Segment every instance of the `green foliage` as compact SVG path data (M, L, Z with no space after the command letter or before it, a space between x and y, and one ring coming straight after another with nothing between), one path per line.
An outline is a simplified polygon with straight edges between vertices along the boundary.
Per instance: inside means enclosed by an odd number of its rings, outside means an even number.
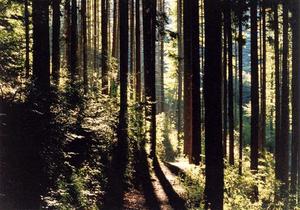
M174 126L175 125L170 122L171 120L169 116L165 113L160 113L162 114L157 115L157 155L163 160L171 162L174 161L177 155L177 149L178 145L177 138L177 133L174 127Z
M282 209L283 204L275 199L275 193L280 183L275 180L274 163L274 159L272 154L267 152L264 153L264 157L259 160L260 164L258 173L253 173L250 169L249 147L244 150L243 167L243 174L239 176L239 171L238 164L231 166L225 160L224 182L225 186L224 195L224 209L241 209L245 210L262 209ZM191 209L204 209L204 198L203 198L205 186L205 166L201 165L200 167L191 166L186 172L185 176L182 176L182 182L186 189L187 207ZM259 198L255 203L252 198L254 186L258 186Z

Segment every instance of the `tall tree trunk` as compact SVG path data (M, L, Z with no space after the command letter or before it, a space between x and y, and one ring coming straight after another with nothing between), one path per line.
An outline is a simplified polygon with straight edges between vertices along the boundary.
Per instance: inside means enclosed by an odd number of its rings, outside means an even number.
M127 100L128 70L128 0L120 0L119 9L120 13L119 17L120 25L120 110L119 121L120 119L119 126L119 137L121 142L125 143L127 142L128 134L127 113L127 106L128 108Z
M29 0L25 0L24 11L24 15L25 33L25 74L26 78L28 78L30 73L30 44L29 23L30 25L29 18Z
M155 42L156 36L155 38L156 20L156 0L143 0L143 19L144 41L144 66L145 70L144 74L145 84L145 95L147 102L148 107L146 115L150 120L150 137L151 149L150 156L155 159L156 151L156 107L155 100L156 102L155 83Z
M118 57L117 53L118 51L118 43L117 45L118 39L118 0L114 0L113 3L113 30L112 47L112 58L113 56L116 60Z
M136 73L135 77L136 83L135 89L136 93L136 102L140 102L141 100L141 40L140 15L140 0L136 0L135 4L136 4L135 8L136 12L136 19L135 17L136 23L135 33L136 35L136 53L135 51L136 57L136 61L135 65Z
M87 58L88 60L87 53L87 17L86 13L87 15L86 9L87 11L87 0L82 0L81 5L81 14L82 22L81 20L82 26L82 38L83 44L82 42L83 50L83 75L84 91L85 95L88 91L88 74L87 69L88 63Z
M251 4L251 12L250 10L251 16L251 158L251 169L256 173L258 169L258 149L259 127L259 105L258 74L258 59L257 24L257 0L252 0L250 4ZM258 200L258 189L256 186L253 193L253 200Z
M129 63L130 69L130 89L131 89L130 94L130 98L132 99L134 95L134 91L133 93L134 88L135 84L134 86L135 80L134 82L135 74L135 53L135 26L134 21L135 23L134 14L134 9L135 7L134 0L130 0L130 7L129 11L130 15L129 21L130 20L130 58L130 65Z
M60 22L60 0L53 0L52 4L53 8L53 13L52 39L52 76L55 83L57 84L59 83L60 67Z
M160 93L160 104L160 111L162 112L166 111L164 109L164 42L165 34L164 36L165 30L165 20L163 19L162 27L162 31L160 43L160 63L160 72L161 70L160 77L161 82ZM161 11L160 11L163 16L166 17L165 12L165 0L160 0Z
M191 65L192 69L192 122L192 147L191 151L192 163L198 165L201 160L201 120L200 87L200 61L199 30L199 18L191 18L191 26L192 32L191 36L192 54L192 61ZM199 0L192 0L191 3L191 17L199 17Z
M70 73L70 68L71 58L70 51L71 33L71 13L70 0L65 0L65 6L64 4L65 14L65 46L65 50L66 64L67 68L69 71Z
M233 103L234 99L233 92L233 61L232 63L233 55L233 51L232 47L233 43L232 38L232 28L231 23L232 25L231 16L231 2L232 1L228 0L226 1L225 18L225 27L227 28L228 42L228 101L228 110L229 130L229 163L234 166L234 116Z
M184 116L184 154L191 156L190 155L190 150L192 142L192 69L191 64L192 60L191 51L191 27L189 27L190 21L192 19L190 11L191 8L190 1L183 1L183 25L184 45L183 43L184 49Z
M205 62L204 85L205 116L205 151L206 159L205 157L206 166L205 170L206 174L205 197L205 205L206 209L214 209L223 210L224 178L224 166L223 159L222 136L222 68L222 52L221 29L221 10L220 6L221 2L218 0L205 0L205 47L206 45L205 54Z
M261 76L262 74L261 82L262 80L261 89L261 132L260 136L261 140L261 151L263 150L265 146L266 136L266 15L265 0L262 0L262 72Z
M182 124L182 82L183 62L183 42L182 23L182 0L177 0L177 31L178 35L177 39L178 51L178 68L177 72L178 76L178 89L177 108L177 126L178 136L177 134L178 141L178 145L181 140Z
M107 1L109 0L101 0L101 32L102 58L102 94L108 95L108 61L107 63L108 57L108 20Z
M93 60L94 66L94 71L97 72L98 68L98 62L97 58L98 48L97 40L98 23L97 19L98 15L98 1L100 0L93 0L93 50L94 62Z
M280 61L279 54L279 33L278 12L278 4L274 2L274 35L275 61L275 111L276 115L275 124L275 173L276 179L279 179L279 175L280 171L279 164L280 145L280 141L281 117L281 95L280 91L281 87L280 76L280 69L279 65Z
M238 19L238 33L239 33L238 37L239 43L238 42L239 70L239 173L241 176L242 172L242 167L243 147L243 24L242 26L243 13L242 8L243 0L239 0L240 9Z
M200 160L201 146L200 121L200 71L199 48L200 50L199 41L199 18L193 18L195 17L199 17L199 4L197 0L193 0L189 1L184 1L184 48L185 82L185 95L185 111L184 115L188 118L184 121L191 124L185 125L185 140L186 150L189 156L190 163L199 164ZM190 134L186 132L191 132Z
M300 5L299 1L293 1L292 7L293 5L292 12L292 34L293 32L292 39L292 97L292 142L291 149L292 147L291 156L292 157L291 164L291 194L296 196L297 188L299 185L300 181L296 179L298 174L298 179L300 178L299 173L299 154L300 156L299 149L300 127L300 100L299 102L300 96L300 71L299 73L300 65L300 50L299 52L300 46L300 34L299 27L300 21L299 19ZM295 206L296 202L296 198L293 200L291 208Z
M286 0L283 3L283 46L282 69L282 84L281 95L282 93L281 100L281 124L280 147L280 151L278 159L279 163L280 174L279 175L279 179L283 184L281 192L283 197L286 198L287 194L288 187L289 161L289 131L289 69L288 64L289 48L288 37L289 23L288 10L288 6Z
M37 86L41 91L45 93L49 91L50 85L50 66L49 33L49 2L46 0L33 0L32 4L33 12L32 10L33 26L33 77L35 80Z
M227 125L228 107L228 103L227 98L228 94L227 71L228 60L227 55L227 39L227 28L224 24L224 29L223 33L224 37L223 45L223 152L225 159L227 156ZM226 18L225 17L226 9L225 7L224 14L224 23L226 22L227 22Z
M78 49L77 30L77 0L72 0L71 15L71 32L70 54L71 57L70 62L71 60L70 66L71 80L74 81L76 76L78 72L78 62L77 53Z

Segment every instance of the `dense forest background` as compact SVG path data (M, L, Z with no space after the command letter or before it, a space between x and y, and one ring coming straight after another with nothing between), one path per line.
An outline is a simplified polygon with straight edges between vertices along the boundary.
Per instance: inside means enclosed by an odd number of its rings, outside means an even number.
M300 0L0 0L0 210L23 209L163 209L242 209L300 209L300 32Z

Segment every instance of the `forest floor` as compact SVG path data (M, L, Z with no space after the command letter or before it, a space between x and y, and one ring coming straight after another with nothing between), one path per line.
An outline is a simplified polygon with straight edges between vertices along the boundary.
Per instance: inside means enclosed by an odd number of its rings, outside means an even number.
M123 209L141 209L147 210L153 209L170 210L175 209L182 210L186 209L184 199L185 195L185 191L180 182L179 174L176 174L166 167L165 163L160 162L155 164L151 170L150 177L151 183L153 187L153 192L149 192L144 193L142 189L134 189L130 191L125 193L124 198L124 202ZM147 204L147 196L149 196L149 193L153 193L153 196L155 196L155 200ZM148 159L149 162L153 162L152 160Z
M46 124L41 123L43 114L25 105L2 106L0 112L1 121L0 134L1 139L0 144L1 148L0 155L0 210L10 208L10 204L20 209L35 206L38 200L40 196L51 183L45 183L42 189L40 183L45 182L44 177L38 177L33 174L40 174L40 171L44 168L38 155L43 145L37 145L38 139L43 139L45 135L57 136L60 140L64 131L59 131L63 133L56 133L61 129L60 125ZM108 174L108 187L99 202L102 209L112 210L117 209L146 209L152 210L158 209L167 210L171 209L185 210L186 206L185 195L186 193L180 179L189 165L182 162L183 161L171 163L161 161L155 158L154 160L149 158L145 149L140 146L135 155L134 160L135 173L133 174L135 182L131 187L125 186L124 188L120 187L121 183L118 175L109 176L115 172L119 165L118 158L115 165L111 163L107 165L113 168ZM77 134L71 134L76 137L83 137L75 141L86 139L93 141L99 137L93 134L93 131L84 129L80 132L82 129L81 124L80 129L76 128ZM79 152L85 155L74 160L76 168L84 162L82 159L87 160L92 158L89 153L90 149L81 145L80 148L86 150ZM124 177L125 170L115 173ZM48 139L53 143L52 148L56 147L56 142L52 139ZM74 151L79 146L73 145L70 150ZM52 159L51 162L62 161L58 159ZM55 133L49 132L50 126ZM71 129L75 129L74 125L70 125ZM54 151L47 149L48 153Z

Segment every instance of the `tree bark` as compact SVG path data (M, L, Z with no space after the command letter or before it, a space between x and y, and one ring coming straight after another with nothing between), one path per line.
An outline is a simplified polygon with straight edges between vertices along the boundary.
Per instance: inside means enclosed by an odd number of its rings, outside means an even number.
M146 103L148 107L147 110L146 115L150 120L150 141L151 145L150 152L150 157L155 158L156 154L156 103L155 80L155 47L156 33L155 35L156 29L156 0L143 0L143 19L144 41L144 67L145 91Z
M82 26L82 38L83 44L82 42L83 48L83 75L84 91L85 95L88 91L88 75L87 68L88 64L87 57L88 59L87 48L87 12L86 13L87 7L87 0L82 0L81 5L81 10Z
M60 0L53 0L52 4L53 8L53 13L52 39L52 76L55 83L56 84L60 83L59 82L60 68L60 29L61 25L60 20Z
M292 8L292 34L293 32L292 39L292 97L292 130L291 161L291 194L295 196L297 192L297 188L300 182L299 179L300 178L299 173L300 173L299 168L300 164L299 163L299 149L300 127L300 100L299 102L300 96L300 71L299 73L300 65L300 50L299 52L300 46L300 33L299 29L300 19L299 21L300 16L299 15L300 5L299 1L293 1ZM292 209L296 203L296 199L293 199L292 204ZM298 180L296 179L298 174Z
M222 136L222 68L222 52L221 29L221 10L220 6L221 2L217 0L205 0L205 47L206 45L205 54L205 62L204 85L205 116L205 151L206 159L205 157L206 166L205 170L206 174L205 197L205 209L214 209L223 210L224 178L224 166L223 159Z
M25 33L25 74L26 78L28 78L30 73L30 44L29 23L29 0L25 0L24 11L24 15Z
M250 10L251 16L251 152L250 156L251 162L251 169L255 173L257 173L258 167L258 150L259 128L259 105L258 72L258 59L257 24L257 0L252 0L250 4L251 6ZM258 190L257 185L253 192L253 200L258 200Z
M102 58L102 94L107 95L108 93L108 50L108 20L107 1L109 0L101 0L101 32Z
M46 0L33 0L32 4L33 32L33 77L35 80L35 84L37 85L38 89L45 93L49 91L50 85L50 66L49 33L49 2Z

